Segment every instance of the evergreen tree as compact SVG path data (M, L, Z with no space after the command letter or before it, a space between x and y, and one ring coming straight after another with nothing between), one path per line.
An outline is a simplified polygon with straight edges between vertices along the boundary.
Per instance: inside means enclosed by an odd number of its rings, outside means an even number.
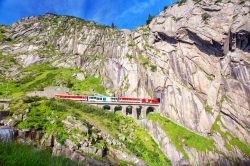
M115 29L116 27L114 23L112 21L111 28Z
M146 22L147 25L149 25L153 19L155 17L149 14L148 18Z

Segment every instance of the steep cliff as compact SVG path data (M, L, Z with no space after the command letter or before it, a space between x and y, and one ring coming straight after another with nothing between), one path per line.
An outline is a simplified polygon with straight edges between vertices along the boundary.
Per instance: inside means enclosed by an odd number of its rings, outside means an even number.
M26 69L31 66L44 63L51 65L59 70L66 68L76 69L66 77L70 78L80 73L83 78L100 78L102 86L107 89L105 93L110 95L138 97L152 97L161 99L161 107L159 111L161 116L169 118L173 121L196 133L214 140L218 151L211 154L202 153L197 150L186 147L185 151L190 154L189 163L194 164L202 160L206 164L212 157L216 160L230 164L234 161L249 161L250 131L250 24L250 2L246 0L181 0L180 2L165 9L147 25L140 27L134 31L113 29L97 25L92 22L87 22L77 18L50 14L38 17L28 17L10 26L1 26L0 45L1 80L5 82L7 77L14 85L19 82L18 94L13 90L10 95L19 97L23 87L28 91L36 90L38 87L27 88L31 81L25 78L33 76L37 78L36 74ZM46 75L45 80L38 79L34 84L42 84L38 88L58 83L68 85L62 78L53 77L54 81L47 84ZM142 125L151 133L156 124L161 132L160 124L151 120ZM72 92L90 94L95 92L90 90L84 91L76 85L71 78ZM180 154L171 158L170 151L166 152L171 161L180 164L185 158ZM2 96L5 89L2 87Z

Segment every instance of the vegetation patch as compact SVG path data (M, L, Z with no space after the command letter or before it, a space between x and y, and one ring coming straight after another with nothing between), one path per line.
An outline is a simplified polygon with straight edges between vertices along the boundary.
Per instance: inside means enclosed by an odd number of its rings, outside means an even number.
M178 2L178 6L180 6L186 3L188 1L186 0L179 0Z
M18 97L28 92L39 90L41 91L44 88L48 86L54 86L61 85L70 88L72 92L81 94L92 95L97 94L95 93L106 95L106 90L101 83L101 78L99 77L90 76L83 80L79 80L72 76L76 73L82 73L80 70L74 69L59 68L53 67L48 64L44 64L38 65L33 66L23 69L22 77L16 80L3 80L3 84L0 87L0 98L1 94L5 94L6 89L8 90L8 94L12 97ZM15 62L10 59L13 63Z
M190 148L194 148L198 151L201 152L216 151L216 148L212 139L206 138L196 134L176 124L168 119L163 117L159 114L154 114L156 113L152 114L149 114L148 119L158 123L160 126L165 132L169 138L170 140L176 148L179 151L183 154L186 159L188 159L189 158L187 153L184 148L186 146Z
M13 143L6 143L0 142L0 165L5 166L25 165L28 166L45 166L43 165L50 166L62 166L62 165L66 166L70 166L81 165L68 159L61 157L56 157L52 156L52 154L47 151L39 149L37 149L31 146Z
M152 65L151 63L150 68L152 72L156 72L157 70L157 66L156 65Z
M193 0L195 4L197 4L201 2L203 0Z
M250 156L250 147L231 134L230 132L226 131L225 132L221 130L220 124L225 128L221 120L221 117L222 116L218 115L215 122L212 127L211 132L214 133L219 133L221 135L225 142L224 146L228 151L232 151L233 149L233 147L237 147L241 152L248 156Z
M149 14L148 18L146 22L147 25L149 25L155 17L156 16L153 16Z
M204 12L201 16L203 21L207 24L207 20L208 22L211 17L211 15L209 15L209 14L205 12L205 14Z
M211 106L209 106L207 102L206 102L204 106L206 112L210 113L212 116L214 114L212 110L213 110Z
M5 30L1 27L0 28L0 42L4 41L5 34L4 36L5 33Z
M145 67L149 65L150 63L149 59L140 54L138 57L138 59L139 63Z
M246 0L240 0L239 3L241 5L245 4Z
M216 0L214 4L216 5L222 2L222 0Z
M17 122L20 129L27 128L40 130L46 133L55 133L57 141L63 144L66 139L75 140L73 139L77 132L77 131L67 132L65 125L61 122L68 116L76 117L84 124L94 125L94 128L89 126L89 134L83 136L92 140L93 134L97 128L108 133L115 139L120 141L125 145L124 149L119 148L119 150L132 154L145 161L150 165L170 165L169 161L161 151L158 146L147 132L141 127L130 117L125 117L118 113L113 113L88 105L68 100L49 99L33 97L28 97L21 100L15 100L11 105L11 111L15 114L27 114L26 120ZM98 148L108 148L110 147L104 139L99 139L91 143L92 145ZM118 148L115 144L112 148ZM25 111L29 109L28 113Z

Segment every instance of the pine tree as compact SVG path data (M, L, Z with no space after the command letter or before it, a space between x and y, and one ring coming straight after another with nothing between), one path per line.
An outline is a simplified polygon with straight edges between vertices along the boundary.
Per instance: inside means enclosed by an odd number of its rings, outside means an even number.
M153 19L155 17L149 14L148 18L146 22L147 25L149 25Z
M116 27L114 23L112 21L111 28L115 29Z

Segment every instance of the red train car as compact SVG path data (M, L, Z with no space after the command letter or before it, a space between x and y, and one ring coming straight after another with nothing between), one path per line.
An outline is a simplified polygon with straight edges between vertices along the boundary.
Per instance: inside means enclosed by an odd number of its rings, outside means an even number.
M74 95L63 95L57 94L56 93L55 98L66 99L72 100L83 101L88 101L88 96L84 96Z
M148 103L155 104L159 104L159 101L155 99L142 99L142 103Z
M133 103L142 103L142 99L136 98L129 98L119 97L118 100L118 102Z

